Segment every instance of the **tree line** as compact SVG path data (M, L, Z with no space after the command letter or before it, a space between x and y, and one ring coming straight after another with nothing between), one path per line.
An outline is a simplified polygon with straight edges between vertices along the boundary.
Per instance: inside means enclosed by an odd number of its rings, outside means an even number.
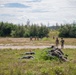
M47 37L49 32L48 26L47 28L45 25L41 24L40 26L36 24L28 25L18 25L11 23L6 22L4 23L5 22L0 22L0 36L3 37L41 37L39 38L43 37Z
M67 37L72 38L76 38L76 23L71 23L73 24L69 24L61 25L61 26L59 30L60 33L59 34L60 37L64 37L69 38Z

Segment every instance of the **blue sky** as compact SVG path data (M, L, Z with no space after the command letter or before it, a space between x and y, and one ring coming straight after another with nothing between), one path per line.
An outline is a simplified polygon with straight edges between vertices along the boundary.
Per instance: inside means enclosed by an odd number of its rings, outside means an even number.
M62 23L71 23L76 20L76 0L7 0L3 1L5 0L0 0L0 21L9 22L11 22L15 24L26 24L27 20L28 19L29 19L31 23L35 23L38 24L42 23L47 25L49 23L51 25L53 25L57 23L61 24Z

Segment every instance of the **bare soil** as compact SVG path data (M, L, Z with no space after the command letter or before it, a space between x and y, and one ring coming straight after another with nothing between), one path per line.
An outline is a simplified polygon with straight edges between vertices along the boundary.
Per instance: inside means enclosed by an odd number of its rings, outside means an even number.
M26 46L12 46L6 45L4 46L0 46L0 49L4 49L8 48L15 49L35 49L39 48L40 49L52 47L50 46L52 45L48 46L32 46L26 45L28 46L24 45ZM69 45L65 45L64 48L70 48L75 49L76 47L76 46ZM61 48L61 46L58 47Z

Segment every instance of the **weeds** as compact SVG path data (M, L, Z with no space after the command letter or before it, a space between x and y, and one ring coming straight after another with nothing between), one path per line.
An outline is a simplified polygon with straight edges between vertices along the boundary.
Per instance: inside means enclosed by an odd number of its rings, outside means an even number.
M31 50L33 51L37 54L34 55L35 58L31 60L22 59L18 59L24 55L24 53L30 51L27 49L28 50L21 49L23 50L18 50L6 49L2 49L4 50L0 50L0 75L76 75L76 62L75 64L76 58L76 50L74 49L66 49L62 50L64 51L64 53L68 54L68 59L70 60L69 62L65 62L61 63L57 60L51 59L53 60L46 60L46 56L45 58L47 50L48 49L44 49L40 50L41 49Z

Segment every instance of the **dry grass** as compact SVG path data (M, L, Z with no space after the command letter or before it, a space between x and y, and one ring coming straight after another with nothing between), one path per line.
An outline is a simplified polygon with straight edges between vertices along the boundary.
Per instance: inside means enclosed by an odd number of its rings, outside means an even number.
M30 42L30 38L11 38L7 37L3 38L0 38L0 45L7 45L5 44L10 45L14 45L19 46L19 45L21 46L25 45L38 46L42 46L42 45L46 46L46 45L50 46L50 44L55 44L55 39L53 39L53 35L55 38L58 37L59 32L57 31L50 31L49 35L48 33L49 37L49 38L44 37L44 38L37 40L36 41L34 37L32 42L31 40ZM76 45L76 38L64 38L65 42L65 45ZM60 37L59 40L61 40Z
M21 46L25 45L28 45L37 46L35 45L39 46L46 45L44 46L48 45L49 46L51 44L55 44L55 39L51 38L53 37L46 38L45 36L45 38L37 40L36 41L33 37L33 41L30 41L30 38L0 38L0 45L7 45L5 44L10 45L17 45L15 46L19 45ZM76 38L64 38L66 46L67 45L76 45ZM59 40L61 40L60 37Z
M0 38L0 45L6 45L4 44L11 45L23 45L21 46L26 45L32 45L33 46L38 45L36 46L40 45L38 46L45 45L49 45L51 43L48 41L43 41L42 39L36 40L35 41L34 37L32 41L30 41L30 38Z
M64 38L65 42L65 44L70 45L76 45L76 38Z

